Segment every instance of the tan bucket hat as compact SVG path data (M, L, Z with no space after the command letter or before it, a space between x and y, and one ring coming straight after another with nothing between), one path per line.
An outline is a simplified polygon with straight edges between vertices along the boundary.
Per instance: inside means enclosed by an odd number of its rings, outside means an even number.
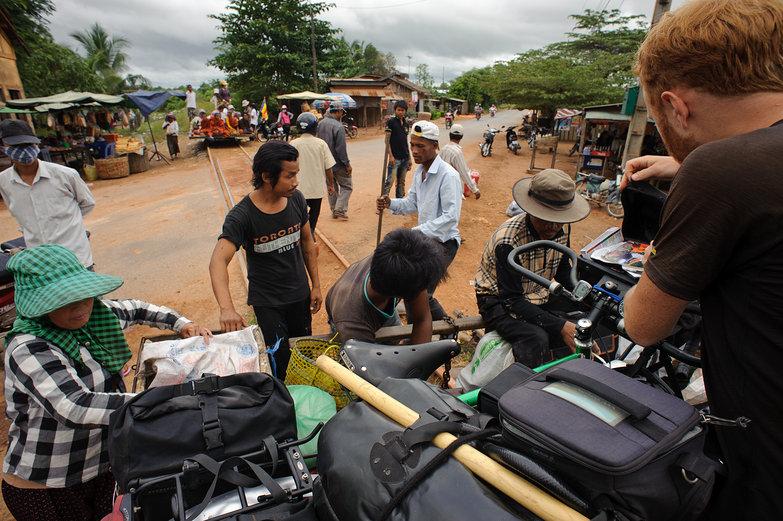
M512 192L514 201L528 214L546 221L556 223L570 223L582 220L590 213L590 207L587 201L580 197L576 196L576 188L574 180L566 173L558 169L545 169L531 177L519 180L514 186Z

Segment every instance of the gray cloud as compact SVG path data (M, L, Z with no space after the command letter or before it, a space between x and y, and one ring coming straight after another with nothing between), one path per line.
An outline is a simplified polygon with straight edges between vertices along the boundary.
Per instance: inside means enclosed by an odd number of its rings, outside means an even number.
M514 0L424 0L414 4L397 0L337 0L337 6L323 17L343 30L347 40L362 40L396 56L399 70L407 72L410 54L412 73L418 63L426 63L438 82L444 72L447 81L468 69L511 58L517 53L561 40L574 24L567 17L586 8L619 7L626 13L651 15L654 0L552 0L533 2ZM172 86L188 83L198 84L221 76L221 71L206 64L214 55L213 41L219 32L215 21L207 17L226 8L227 0L132 0L123 2L99 0L56 0L56 12L51 18L51 31L57 41L76 49L78 44L68 35L98 22L111 34L121 35L129 40L129 73L144 75L157 85ZM675 8L681 4L680 0L673 3Z

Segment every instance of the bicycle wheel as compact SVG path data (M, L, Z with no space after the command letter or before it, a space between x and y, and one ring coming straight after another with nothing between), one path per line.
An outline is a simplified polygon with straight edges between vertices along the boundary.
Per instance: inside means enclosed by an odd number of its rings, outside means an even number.
M356 138L356 137L358 134L358 129L356 128L351 128L348 133L350 138Z

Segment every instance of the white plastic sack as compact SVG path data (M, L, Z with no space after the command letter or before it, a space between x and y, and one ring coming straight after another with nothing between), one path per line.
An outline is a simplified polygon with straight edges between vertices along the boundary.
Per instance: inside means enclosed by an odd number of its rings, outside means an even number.
M269 372L268 362L266 356L259 356L266 352L258 326L251 326L243 330L215 335L207 346L202 336L157 342L149 342L143 345L139 360L140 368L147 373L155 373L149 387L178 384L200 378L202 374L207 373L223 376L246 372Z
M701 368L697 368L694 372L687 387L684 388L682 392L683 399L690 404L695 406L707 403L707 397L706 390Z
M506 368L514 363L514 359L511 345L500 337L497 332L491 331L482 337L477 345L471 362L459 372L456 384L466 392L484 386Z

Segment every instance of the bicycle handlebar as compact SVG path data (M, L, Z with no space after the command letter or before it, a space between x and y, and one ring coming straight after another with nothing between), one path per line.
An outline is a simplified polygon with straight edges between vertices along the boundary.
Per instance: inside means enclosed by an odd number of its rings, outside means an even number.
M552 294L557 295L565 292L570 298L570 293L566 291L560 283L549 280L520 265L516 260L517 255L535 249L544 248L556 250L567 256L571 262L571 268L569 274L569 281L574 287L578 284L577 269L577 263L578 259L576 254L573 250L566 246L553 241L543 240L531 242L513 249L507 257L508 263L525 277L534 282L548 289Z

